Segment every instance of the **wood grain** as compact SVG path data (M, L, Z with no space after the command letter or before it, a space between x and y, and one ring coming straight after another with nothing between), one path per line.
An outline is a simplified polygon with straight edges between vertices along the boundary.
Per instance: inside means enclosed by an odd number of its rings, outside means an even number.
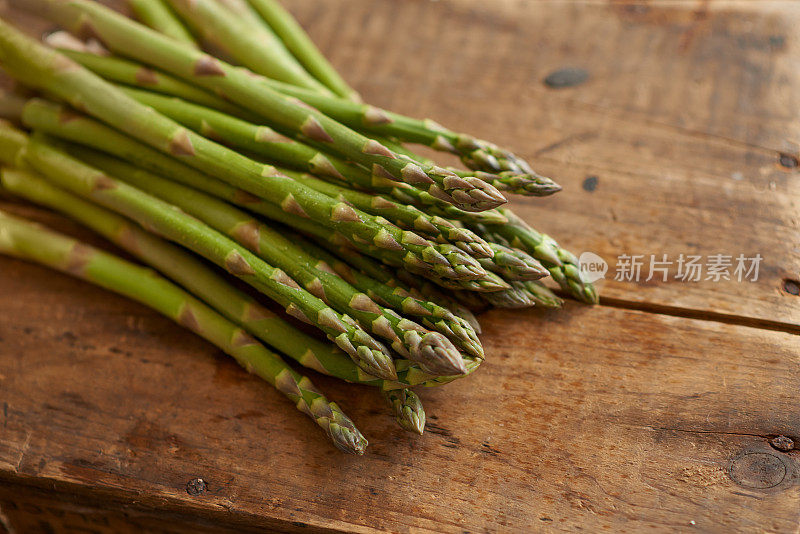
M443 388L421 391L430 418L426 435L415 439L396 428L373 391L314 376L315 382L353 417L372 443L362 459L341 456L282 397L196 337L142 307L85 284L18 261L0 259L0 509L25 532L90 529L96 532L301 532L454 532L609 531L795 532L800 518L800 453L769 446L776 435L800 441L798 409L800 301L782 289L786 280L800 279L799 170L777 164L781 152L798 155L798 25L800 8L791 2L679 1L643 3L479 0L296 0L289 6L342 72L374 103L441 122L512 147L566 187L551 200L513 200L518 213L575 252L593 251L612 263L619 254L761 254L765 257L759 282L641 283L601 282L605 305L593 308L570 304L564 311L491 312L483 317L488 361L476 375ZM0 206L102 245L72 223L0 196ZM541 82L550 72L570 65L588 69L587 83L555 91ZM5 15L35 35L49 26L14 12ZM185 485L198 476L208 482L208 492L190 496ZM596 187L583 187L588 177L596 177Z

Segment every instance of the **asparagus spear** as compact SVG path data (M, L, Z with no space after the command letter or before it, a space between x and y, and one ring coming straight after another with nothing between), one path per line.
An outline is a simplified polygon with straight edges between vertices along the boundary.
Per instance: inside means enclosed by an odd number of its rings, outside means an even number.
M408 431L423 435L426 419L425 413L420 399L411 389L403 389L401 390L393 390L383 391L382 394L392 410L396 420L401 427Z
M175 180L213 195L282 223L323 238L350 244L368 254L383 258L381 250L359 242L353 243L336 231L315 223L304 217L288 213L277 207L256 197L184 165L92 120L76 115L69 115L69 120L65 120L58 107L40 100L32 100L25 106L24 119L30 125L38 129L118 156L137 163L160 174L166 175ZM487 283L485 290L492 290L492 283ZM507 287L504 283L495 290ZM496 281L495 277L486 282Z
M598 303L598 295L593 285L585 282L581 277L578 259L571 253L560 247L557 242L545 234L541 234L532 228L520 218L508 209L501 209L500 211L509 221L508 225L474 225L473 229L486 238L513 248L521 249L540 261L563 290L582 302L593 304Z
M373 386L386 390L410 386L402 372L396 381L386 381L367 374L352 362L348 356L334 345L323 342L295 328L245 294L226 282L223 278L192 255L131 223L127 219L54 186L38 175L31 172L5 168L0 176L4 189L27 200L60 212L99 233L134 256L158 270L209 304L226 317L269 345L306 367L345 381ZM22 134L6 127L0 127L0 146L24 146L28 139ZM15 163L3 156L2 162L10 165Z
M259 126L198 105L140 90L122 88L128 95L202 135L221 141L227 145L261 155L283 164L339 179L352 174L363 174L366 180L370 179L368 173L338 158L326 155L304 144L295 142L265 126ZM385 217L396 224L432 239L442 238L475 257L485 257L493 255L487 243L470 230L453 225L450 221L437 216L430 216L411 205L402 205L383 198L322 181L310 176L293 173L285 169L279 169L294 180L329 196L338 198L365 212Z
M353 454L363 454L368 442L335 403L328 401L307 378L292 370L275 354L271 352L244 331L187 293L150 270L139 266L75 240L26 221L0 212L0 253L36 262L95 284L147 305L204 338L231 356L248 371L266 380L287 397L303 412L310 416L326 432L338 449Z
M331 94L325 86L320 83L307 72L286 48L283 42L269 29L245 23L241 18L221 5L215 0L165 0L196 32L215 45L220 47L237 61L255 72L268 77L312 90Z
M305 68L336 94L352 101L360 102L361 100L357 92L348 85L320 51L290 13L274 0L250 0L250 4L263 18Z
M131 10L134 14L142 23L155 30L182 43L192 46L196 46L195 40L186 28L165 3L164 0L128 0L128 4Z
M335 255L297 236L292 240L313 256L323 261L345 280L368 295L377 302L390 307L396 311L417 318L424 325L445 335L455 344L469 354L478 358L484 358L483 349L472 326L466 321L455 315L448 309L428 299L421 298L421 295L414 295L380 266L369 266L369 260L354 261L377 275L377 279L351 266ZM340 257L359 256L355 251L339 249Z
M356 248L349 254L355 254L357 251L380 259L388 264L398 266L392 262L390 258L382 257L380 250L364 244L351 242L333 230L293 214L287 213L268 203L255 203L237 198L235 190L227 193L222 193L223 197L241 205L272 220L279 222L322 240L329 241L338 246L347 246ZM487 271L481 279L446 279L427 274L427 278L444 287L452 289L462 289L482 292L497 291L508 288L509 284L493 273ZM443 251L449 246L451 252L455 253L458 249L451 245L440 245Z
M130 56L211 90L259 114L277 127L323 144L327 149L367 167L377 176L413 184L439 198L469 211L479 211L503 204L507 201L494 187L474 177L463 178L436 166L422 166L400 158L380 144L352 130L305 104L272 90L251 73L179 44L98 4L84 0L32 0L42 13L72 30L89 29L112 51ZM241 156L235 155L184 130L176 129L173 122L153 114L150 121L143 124L143 111L140 105L125 101L109 87L70 66L71 79L87 82L55 94L82 103L88 112L119 128L135 123L137 127L130 132L163 150L176 149L190 162L228 179L236 178L237 185L241 184L240 167L247 167ZM54 84L65 69L63 59L55 63L62 68L30 68L34 64L45 65L52 63L54 53L29 44L9 27L3 27L2 32L7 38L5 48L16 49L14 63L23 68L11 69L21 76L24 70L31 71L25 79L37 86ZM84 99L75 99L77 88ZM103 98L95 94L102 86ZM220 161L232 162L226 168Z
M336 156L316 152L306 160L282 159L277 151L267 155L290 166L305 168L316 175L340 180L343 176L348 183L384 194L399 202L423 208L432 215L479 224L504 224L507 220L494 209L480 212L465 212L446 202L408 184L374 176L359 167L348 164ZM250 118L222 99L209 100L206 92L186 85L197 94L185 91L181 84L185 83L159 71L153 70L159 81L151 85L137 78L137 72L144 68L133 62L86 52L59 48L61 52L88 69L109 80L172 96L241 118ZM229 136L236 132L227 130L218 124L214 133L218 136ZM261 153L271 146L260 142L254 152ZM221 138L226 142L242 142L242 136ZM176 109L169 112L178 123ZM146 104L156 107L153 99ZM136 98L143 99L143 94L139 93ZM159 109L166 115L166 109ZM262 130L266 135L271 132Z
M473 175L493 185L500 191L530 196L547 196L558 192L563 188L551 179L540 175L532 171L528 172L504 170L491 173L478 170L471 172L452 167L446 167L460 177ZM380 136L375 138L390 149L401 156L420 163L431 163L433 161L414 152L397 140Z
M528 292L528 297L536 306L550 308L560 308L563 304L563 300L560 298L551 290L541 283L536 281L516 281L511 283L512 286L520 290L524 289Z
M51 181L82 197L89 198L107 208L133 219L141 225L198 253L254 287L286 308L288 313L321 329L367 373L390 381L397 377L392 361L385 348L366 333L349 317L340 315L318 298L299 287L286 273L268 264L243 247L211 229L201 222L170 205L138 190L74 159L52 145L54 141L35 135L20 152L25 161Z
M537 280L549 275L548 271L536 260L522 250L510 248L496 243L488 244L493 251L493 257L478 260L486 270L491 271L499 275L507 281L520 280Z
M59 50L63 54L104 78L122 84L138 87L157 93L173 96L238 117L249 116L247 112L235 105L202 89L197 88L182 80L166 74L162 72L122 58L99 55L77 49L66 48L68 41L62 36L65 32L55 32L45 37L45 42Z
M343 279L332 273L330 268L273 229L259 223L243 212L209 195L166 179L105 155L83 149L68 151L81 160L185 211L241 244L270 264L280 268L310 292L329 304L336 310L356 319L361 326L388 340L394 350L404 357L419 363L422 369L432 374L447 375L463 374L466 370L459 353L449 340L439 332L429 332L421 326L375 303L370 297L354 288Z
M509 289L490 294L486 294L483 298L490 304L498 308L513 308L515 309L531 307L535 306L535 302L530 296L529 292L523 287L512 284Z
M351 206L300 184L271 167L263 166L271 173L269 182L260 177L246 180L252 190L281 189L280 183L297 194L273 195L271 201L283 211L292 212L305 219L311 213L331 222L333 227L354 242L368 245L373 254L425 276L474 278L486 275L477 261L461 251L455 252L448 248L431 242L409 231L404 231L374 216L354 210ZM111 152L145 165L156 163L155 171L172 177L186 167L176 160L152 150L103 125L49 103L34 99L25 106L22 117L26 124L54 135ZM208 178L195 171L190 177L199 181ZM311 193L301 197L302 191ZM257 164L245 158L248 163Z

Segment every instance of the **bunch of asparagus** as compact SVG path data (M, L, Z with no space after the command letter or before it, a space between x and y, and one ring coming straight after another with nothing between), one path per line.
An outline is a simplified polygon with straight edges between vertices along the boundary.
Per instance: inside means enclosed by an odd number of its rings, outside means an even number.
M147 304L220 347L248 370L270 382L324 429L338 449L361 455L367 443L350 419L281 357L324 374L379 389L402 428L422 434L426 415L413 386L437 386L472 373L485 358L474 311L489 307L561 306L562 300L540 280L549 275L565 295L590 304L598 300L594 287L582 281L576 257L505 208L505 194L545 196L561 190L555 182L535 173L522 158L495 145L426 120L418 120L364 104L324 58L293 18L274 0L129 0L138 22L90 0L26 0L20 4L64 27L37 43L0 20L0 61L7 72L38 95L30 100L5 94L1 111L28 131L0 123L1 183L6 192L74 218L137 258L146 268L24 220L0 212L0 252L44 264ZM318 328L330 342L311 336L233 285L209 261L279 305L285 314ZM459 156L465 168L443 167L411 150L414 143ZM228 60L204 52L204 46L220 50Z

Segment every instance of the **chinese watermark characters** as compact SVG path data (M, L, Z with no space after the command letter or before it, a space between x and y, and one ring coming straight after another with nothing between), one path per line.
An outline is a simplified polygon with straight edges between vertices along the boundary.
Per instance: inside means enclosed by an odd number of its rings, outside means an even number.
M683 282L722 281L757 282L760 265L763 259L762 255L747 256L743 254L733 255L720 254L702 255L681 254L671 257L667 254L631 255L623 254L618 256L614 269L614 280L620 282L648 282L652 280L664 282L671 280ZM609 264L595 253L585 252L579 258L581 275L584 280L591 283L604 278L609 270Z

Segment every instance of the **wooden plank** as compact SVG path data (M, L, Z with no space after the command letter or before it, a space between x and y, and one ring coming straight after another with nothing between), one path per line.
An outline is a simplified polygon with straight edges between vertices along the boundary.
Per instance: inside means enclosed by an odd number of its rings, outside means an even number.
M796 392L800 386L796 337L785 333L608 308L571 305L561 312L491 312L484 317L488 363L469 379L421 392L429 412L428 433L417 439L395 428L373 391L321 378L314 380L352 416L372 442L364 458L346 457L327 444L317 429L278 394L195 337L140 306L41 268L5 259L0 262L3 319L0 323L0 479L12 487L44 487L145 514L164 513L185 514L229 528L268 528L291 531L306 525L340 531L526 531L544 524L558 529L684 529L694 525L704 531L792 531L800 518L799 453L772 450L768 440L778 434L800 439ZM186 493L186 483L198 476L208 482L210 491L196 496Z

